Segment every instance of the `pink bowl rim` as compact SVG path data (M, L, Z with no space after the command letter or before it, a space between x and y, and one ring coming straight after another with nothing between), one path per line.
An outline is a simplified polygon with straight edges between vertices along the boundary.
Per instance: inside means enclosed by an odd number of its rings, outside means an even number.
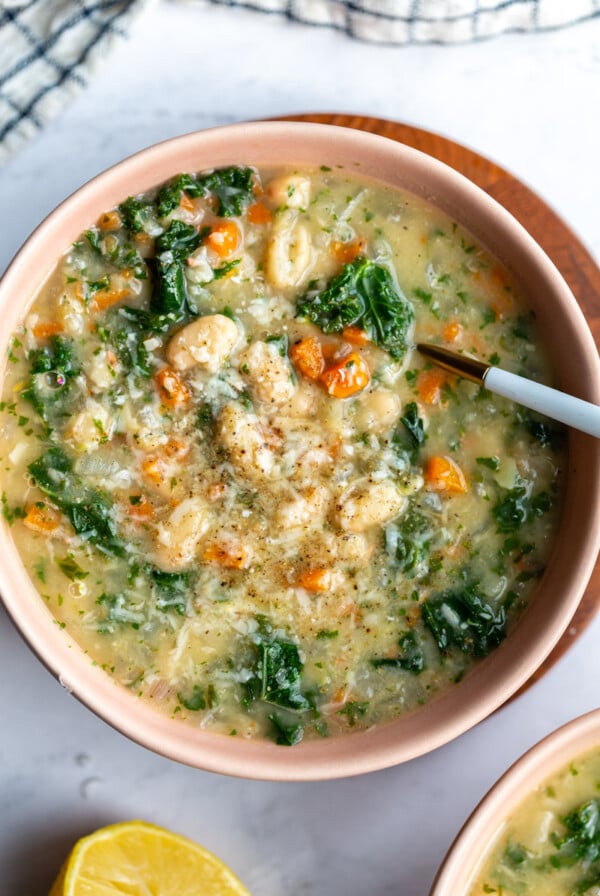
M600 542L600 502L592 499L600 495L600 447L587 445L590 465L586 485L590 495L585 517L587 523L565 581L565 594L559 607L529 628L531 641L525 641L525 626L519 625L503 645L457 687L408 716L367 731L319 741L304 742L293 748L215 735L167 719L125 691L91 663L72 638L59 630L29 579L13 547L5 520L0 523L0 544L4 544L5 561L0 565L0 592L6 610L33 651L64 686L101 718L136 742L160 754L195 767L248 778L291 781L329 779L364 773L399 764L443 745L482 720L512 696L550 653L571 620L593 569ZM314 144L324 152L334 144L338 154L376 166L402 166L422 189L413 189L443 208L446 195L469 208L488 234L497 234L533 267L543 286L555 297L557 308L571 327L584 376L580 396L600 404L600 364L592 336L575 300L559 272L526 230L498 203L465 177L428 155L384 137L337 126L297 122L251 122L195 132L150 146L99 174L68 197L31 234L0 280L0 311L10 307L10 294L43 253L44 245L86 207L97 211L72 237L104 211L131 193L141 192L190 167L177 161L195 156L205 159L195 170L223 164L223 146L238 154L230 160L252 164L257 145L262 147L260 164L269 164L267 146L274 147L281 141L298 147L294 162L273 153L273 163L304 164L305 147ZM502 661L507 643L515 644L509 669ZM312 148L312 165L321 164ZM251 147L247 154L240 156L240 147ZM70 241L64 238L61 251ZM39 287L46 275L36 281Z
M465 822L448 851L432 885L429 896L466 896L465 886L471 884L473 873L486 854L492 839L502 826L511 811L517 809L521 802L535 789L569 762L596 748L600 749L600 709L594 709L574 719L548 734L514 762L485 795ZM482 849L477 848L481 843L486 843Z

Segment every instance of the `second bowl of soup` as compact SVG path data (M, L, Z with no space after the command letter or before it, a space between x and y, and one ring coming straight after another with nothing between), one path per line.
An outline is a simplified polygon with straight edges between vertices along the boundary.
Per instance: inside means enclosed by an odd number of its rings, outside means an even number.
M594 711L575 720L547 737L517 762L488 794L469 820L450 851L429 896L482 896L495 893L499 896L595 896L600 885L600 711Z
M12 559L1 583L8 609L39 653L87 703L135 739L186 762L261 777L315 777L361 771L409 758L464 730L513 692L551 649L574 610L594 559L598 451L591 441L425 364L413 347L418 340L436 342L592 399L598 395L597 361L591 338L569 292L553 267L512 218L462 178L430 159L378 138L318 126L262 124L192 135L148 150L101 176L68 200L31 239L3 281L4 302L17 292L29 300L6 314L7 354L1 410L5 535ZM563 362L565 338L582 363L579 371ZM302 149L287 142L306 136Z

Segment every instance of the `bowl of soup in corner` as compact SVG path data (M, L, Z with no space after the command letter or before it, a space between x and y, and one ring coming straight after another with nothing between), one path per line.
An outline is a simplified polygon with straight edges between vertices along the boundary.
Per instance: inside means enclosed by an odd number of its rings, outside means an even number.
M600 773L600 711L596 710L574 720L549 735L520 758L491 789L468 820L449 851L429 896L479 896L496 893L505 896L588 896L597 893L600 885L600 803L598 796Z
M599 450L595 442L430 366L415 352L416 341L443 344L598 403L600 384L597 350L575 299L548 258L509 213L463 177L426 155L385 139L347 129L308 124L260 122L195 133L151 147L103 173L68 198L29 238L0 283L4 364L0 416L3 507L0 588L7 611L36 654L82 702L126 735L168 757L206 769L258 778L301 780L356 774L406 761L459 735L510 698L548 654L570 621L590 575L598 547Z

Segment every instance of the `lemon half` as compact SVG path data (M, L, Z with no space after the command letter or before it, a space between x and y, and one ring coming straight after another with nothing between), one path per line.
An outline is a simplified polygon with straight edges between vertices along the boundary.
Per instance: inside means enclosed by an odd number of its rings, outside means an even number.
M49 896L251 896L233 873L214 855L194 842L159 827L140 821L131 821L104 827L78 841L69 855L52 887Z

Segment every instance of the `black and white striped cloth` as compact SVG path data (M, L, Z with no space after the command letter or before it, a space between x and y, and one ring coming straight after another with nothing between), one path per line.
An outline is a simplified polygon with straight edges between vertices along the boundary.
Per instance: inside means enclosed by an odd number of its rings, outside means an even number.
M151 0L0 0L0 163L60 111L72 93L86 84L95 65L106 59L111 43L124 37L129 23ZM337 28L358 39L397 45L421 43L458 43L494 37L506 32L545 31L584 21L600 14L600 0L188 0L200 7L210 3L253 10L282 16L304 23Z

